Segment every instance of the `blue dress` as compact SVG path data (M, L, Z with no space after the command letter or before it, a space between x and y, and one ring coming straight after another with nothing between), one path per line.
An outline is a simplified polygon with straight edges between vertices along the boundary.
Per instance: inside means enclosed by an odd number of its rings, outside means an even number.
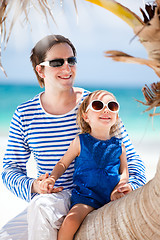
M76 204L80 203L88 205L93 207L96 209L102 206L110 201L110 196L112 191L117 184L120 180L120 175L119 170L120 164L120 160L119 158L122 153L122 149L121 145L122 143L120 139L113 137L110 139L105 141L97 139L93 137L89 134L85 133L79 135L81 150L80 154L75 160L75 171L73 177L73 179L75 186L72 192L71 203L71 207Z

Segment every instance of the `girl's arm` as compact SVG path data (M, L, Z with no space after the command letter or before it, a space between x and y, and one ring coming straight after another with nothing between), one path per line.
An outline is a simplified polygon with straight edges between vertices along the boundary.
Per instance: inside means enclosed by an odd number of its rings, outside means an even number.
M121 188L120 192L129 192L138 188L142 186L146 183L146 175L144 162L142 161L140 157L136 152L133 145L132 144L127 132L124 126L122 121L120 119L120 126L119 124L120 130L120 136L122 139L123 144L125 145L127 161L128 162L129 180L128 184L126 184ZM119 191L120 187L118 190Z
M71 143L67 151L64 155L58 162L53 169L51 173L49 178L42 180L42 182L40 184L40 188L43 193L48 193L52 192L54 186L57 179L61 177L65 171L76 157L80 154L80 143L78 135ZM59 189L62 190L62 189L63 188Z
M126 152L124 144L122 144L122 153L120 157L120 172L121 176L120 181L118 185L127 183L129 178L128 165L127 163Z
M69 166L74 159L80 154L80 143L78 135L71 143L67 151L57 164L56 164L51 173L50 177L54 178L55 180L56 181L65 171Z
M120 173L121 175L119 183L116 185L112 192L110 197L111 201L113 201L124 196L126 194L124 193L118 192L118 189L128 183L129 178L128 167L126 155L126 152L124 144L122 144L122 153L120 157Z

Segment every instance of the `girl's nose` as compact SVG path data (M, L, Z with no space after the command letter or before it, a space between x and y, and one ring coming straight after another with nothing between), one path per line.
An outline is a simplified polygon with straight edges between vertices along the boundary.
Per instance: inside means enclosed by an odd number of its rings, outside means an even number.
M103 110L103 112L109 112L108 108L105 106Z

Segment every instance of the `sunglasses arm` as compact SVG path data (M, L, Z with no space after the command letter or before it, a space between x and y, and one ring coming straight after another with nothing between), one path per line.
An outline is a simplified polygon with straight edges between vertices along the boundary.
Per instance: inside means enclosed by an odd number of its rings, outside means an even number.
M50 66L49 63L49 61L46 61L39 64L41 66Z

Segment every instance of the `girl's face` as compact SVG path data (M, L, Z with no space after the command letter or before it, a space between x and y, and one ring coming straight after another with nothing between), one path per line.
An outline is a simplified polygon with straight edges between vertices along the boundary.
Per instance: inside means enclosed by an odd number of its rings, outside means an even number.
M111 130L110 129L116 122L118 117L118 113L116 113L109 111L109 109L105 106L101 111L97 112L94 111L90 109L84 115L84 120L89 124L91 128L91 133L93 130L93 129L97 130L101 130L103 131L105 129ZM115 98L107 93L104 92L96 96L91 97L91 98L89 103L94 100L100 100L104 102L106 105L109 101L114 100L115 102Z
M63 89L67 89L72 87L75 79L76 73L76 65L70 66L67 61L66 59L67 59L74 56L72 49L67 43L61 43L54 46L49 50L48 51L46 55L45 61L57 59L65 59L64 63L63 65L59 67L55 67L45 66L42 72L45 84L45 88L47 87L51 88L54 87L54 89L59 89L57 88ZM41 66L39 65L37 66L41 68Z

